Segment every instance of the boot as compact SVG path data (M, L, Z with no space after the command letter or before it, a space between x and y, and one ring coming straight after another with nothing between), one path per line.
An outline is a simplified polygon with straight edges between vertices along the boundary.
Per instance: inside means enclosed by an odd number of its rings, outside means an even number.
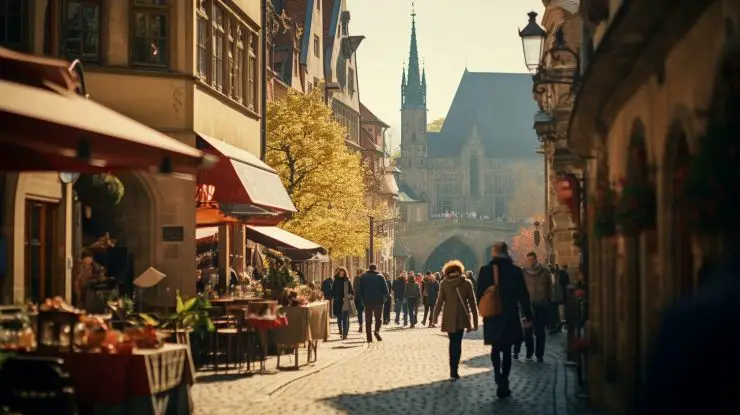
M358 332L360 333L363 333L363 325L361 324L360 323L359 328Z
M496 393L498 398L501 399L507 398L511 396L511 392L509 388L508 380L501 380L498 384L498 385Z

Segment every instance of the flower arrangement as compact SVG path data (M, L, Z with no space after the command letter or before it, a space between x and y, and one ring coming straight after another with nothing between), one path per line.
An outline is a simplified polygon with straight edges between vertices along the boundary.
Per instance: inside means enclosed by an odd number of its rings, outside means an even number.
M654 229L656 225L656 196L654 188L649 182L641 181L634 181L626 182L622 181L622 191L619 202L616 208L615 219L617 226L624 235L633 235L641 230Z
M589 205L589 216L592 220L592 224L595 237L599 239L606 238L614 236L616 232L615 215L615 203L616 195L614 190L609 186L597 189L597 195Z
M323 300L324 298L322 291L310 285L302 285L295 288L299 296L305 298L309 303Z

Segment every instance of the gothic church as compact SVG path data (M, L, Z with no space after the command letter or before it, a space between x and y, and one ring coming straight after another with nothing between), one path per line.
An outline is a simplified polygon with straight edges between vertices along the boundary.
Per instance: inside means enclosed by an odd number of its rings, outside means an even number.
M474 213L492 218L517 217L516 212L510 212L508 205L522 174L544 175L543 159L535 153L538 142L533 128L533 117L538 108L531 97L532 81L528 74L470 72L466 68L440 132L427 132L426 79L425 69L420 71L415 16L412 12L411 36L408 67L404 69L401 86L402 112L401 155L398 161L401 214L405 221L421 221L445 212Z

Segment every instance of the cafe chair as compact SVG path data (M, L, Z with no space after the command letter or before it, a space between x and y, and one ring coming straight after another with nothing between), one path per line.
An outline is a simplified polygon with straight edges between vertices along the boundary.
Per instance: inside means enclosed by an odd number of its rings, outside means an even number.
M216 375L219 370L219 357L222 353L221 345L225 345L225 361L226 371L228 372L233 362L235 368L241 369L243 363L242 354L244 332L246 331L246 321L243 309L236 307L226 307L227 316L226 325L216 326L214 337L215 343L212 351L213 355L213 362Z
M64 360L58 358L37 356L19 356L7 358L0 369L0 408L5 407L12 413L21 413L25 415L44 415L48 414L63 415L77 415L78 413L73 390L69 376L63 369Z

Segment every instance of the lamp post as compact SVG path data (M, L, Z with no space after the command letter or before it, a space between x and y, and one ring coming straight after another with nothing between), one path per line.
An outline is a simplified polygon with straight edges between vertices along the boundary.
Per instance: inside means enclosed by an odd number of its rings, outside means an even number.
M571 85L571 92L575 92L580 85L580 58L577 52L569 48L565 40L565 35L561 25L554 33L553 47L545 51L544 46L548 34L536 21L537 13L533 11L528 13L529 20L526 26L518 32L522 42L525 64L532 75L533 83L533 91L538 98L543 95L548 85ZM553 63L567 66L569 60L575 61L575 70L568 70L561 66L553 67Z

